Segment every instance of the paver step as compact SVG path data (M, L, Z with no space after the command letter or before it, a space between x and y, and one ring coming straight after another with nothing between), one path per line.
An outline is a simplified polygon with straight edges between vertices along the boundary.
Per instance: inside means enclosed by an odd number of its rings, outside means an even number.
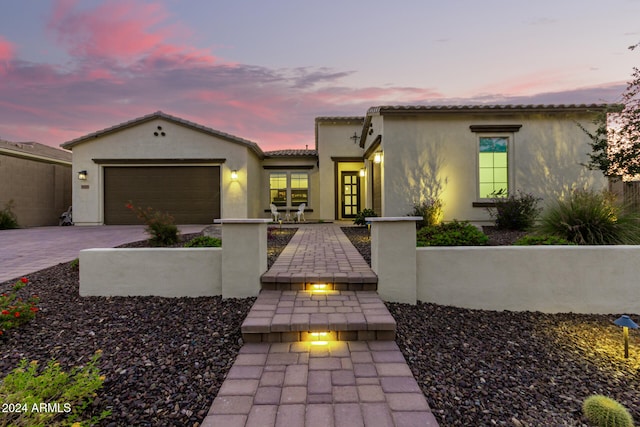
M295 291L302 290L309 290L315 285L321 284L325 286L327 290L352 291L376 291L378 278L371 270L362 272L310 273L295 273L272 271L270 270L261 277L262 289L267 290Z
M311 291L277 291L262 290L241 327L244 342L285 342L327 340L336 341L395 340L396 323L377 293L368 291L343 291L333 290ZM320 336L316 333L326 333Z
M410 426L437 427L438 423L396 343L392 341L331 342L317 346L307 342L245 344L220 389L207 416L202 423L202 427L242 426L246 427L303 426L333 426L337 427L358 426L403 427Z

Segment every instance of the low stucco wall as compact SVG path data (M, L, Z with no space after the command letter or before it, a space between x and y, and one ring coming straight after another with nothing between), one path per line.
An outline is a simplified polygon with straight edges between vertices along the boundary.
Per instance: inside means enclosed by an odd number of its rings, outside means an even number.
M222 248L103 248L80 250L80 296L142 296L187 297L215 296L222 294L222 280L221 276Z
M550 246L516 247L483 247L417 248L417 296L419 301L477 309L525 311L595 313L638 313L640 309L640 246Z

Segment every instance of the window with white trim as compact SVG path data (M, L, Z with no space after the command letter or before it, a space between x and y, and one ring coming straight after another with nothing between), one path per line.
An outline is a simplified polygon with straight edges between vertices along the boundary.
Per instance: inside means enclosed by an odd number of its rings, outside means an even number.
M289 206L296 207L303 203L309 203L309 174L306 172L271 172L269 177L270 187L270 203L279 206Z
M509 138L505 136L480 136L478 140L478 194L480 199L490 199L497 196L507 197L509 190L509 181L508 177L509 173L508 161Z
M284 172L275 172L270 174L270 203L271 203L277 206L287 206L287 174Z
M291 206L297 206L302 203L308 203L308 173L292 172L290 177L291 197Z

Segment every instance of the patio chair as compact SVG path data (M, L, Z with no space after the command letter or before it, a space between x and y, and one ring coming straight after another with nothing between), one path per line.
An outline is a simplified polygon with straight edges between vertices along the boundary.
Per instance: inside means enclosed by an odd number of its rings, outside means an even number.
M306 208L306 203L301 203L299 206L298 210L296 213L297 221L300 222L301 220L306 221L304 214L305 206Z
M277 222L280 216L280 214L277 209L277 207L273 204L270 205L271 212L274 222Z
M59 220L59 226L71 226L73 225L72 216L72 206L68 206L70 207L65 212L60 215Z

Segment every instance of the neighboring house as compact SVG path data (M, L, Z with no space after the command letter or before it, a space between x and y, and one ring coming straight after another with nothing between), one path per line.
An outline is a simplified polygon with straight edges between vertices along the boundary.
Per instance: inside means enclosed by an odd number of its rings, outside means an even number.
M137 223L136 217L124 207L128 200L142 207L149 206L172 213L178 223L210 223L216 218L268 218L271 203L284 215L293 215L301 203L306 203L306 220L352 219L363 208L372 208L382 216L405 216L414 204L436 196L444 201L445 220L457 219L484 222L490 220L486 207L493 191L526 191L549 200L575 187L606 188L607 182L600 172L590 172L580 164L587 161L589 139L576 123L590 128L596 113L604 109L605 105L509 106L455 106L373 107L362 117L320 117L315 120L316 148L312 149L263 152L256 143L160 112L155 113L64 143L62 147L73 151L74 174L84 171L84 180L73 179L74 223L79 224L118 224Z
M58 225L60 215L71 206L72 191L71 186L71 153L41 144L33 142L26 142L18 143L0 140L0 210L4 208L9 201L13 200L13 210L21 227L47 226Z

